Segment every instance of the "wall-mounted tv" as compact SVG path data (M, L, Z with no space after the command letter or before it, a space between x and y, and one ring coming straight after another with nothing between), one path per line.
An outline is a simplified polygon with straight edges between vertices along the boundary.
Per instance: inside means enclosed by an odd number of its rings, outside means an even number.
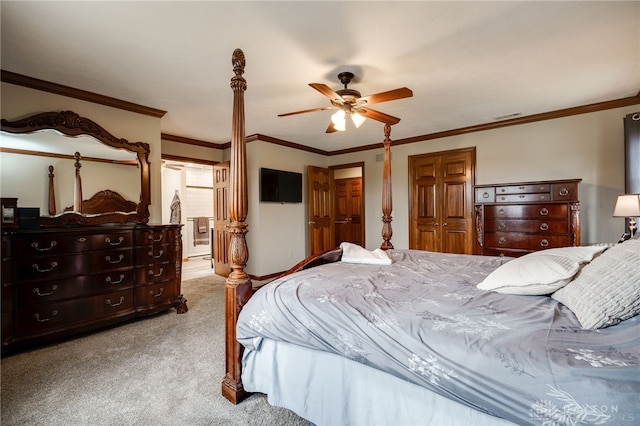
M277 170L266 168L260 168L260 202L302 203L302 173Z

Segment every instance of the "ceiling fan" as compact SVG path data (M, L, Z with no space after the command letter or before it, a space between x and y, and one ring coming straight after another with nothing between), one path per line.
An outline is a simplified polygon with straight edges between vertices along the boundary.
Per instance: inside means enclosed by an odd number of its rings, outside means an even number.
M277 115L280 117L318 111L337 109L338 111L332 115L330 123L326 130L326 133L332 133L338 131L344 131L346 128L346 118L350 117L356 127L360 127L367 117L386 124L395 125L401 119L367 107L373 104L405 98L413 96L413 92L409 89L405 87L397 89L366 96L361 96L359 91L347 88L354 76L352 72L342 72L337 76L345 88L334 91L326 85L321 83L310 83L309 85L328 98L331 102L331 106L322 107L287 113Z

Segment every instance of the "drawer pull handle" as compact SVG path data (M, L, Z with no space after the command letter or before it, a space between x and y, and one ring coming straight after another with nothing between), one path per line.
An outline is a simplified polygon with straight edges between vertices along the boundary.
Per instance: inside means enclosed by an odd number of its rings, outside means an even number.
M40 269L39 265L38 264L34 264L33 263L32 268L38 272L44 273L52 271L54 269L58 266L58 263L54 261L55 262L51 262L51 267L47 269Z
M500 209L499 211L498 209L498 214L502 216L504 216L506 213L504 209Z
M119 302L115 303L112 302L111 299L107 299L106 302L107 305L114 307L121 306L124 301L124 296L121 296L119 300Z
M46 322L52 320L53 318L54 317L58 315L58 311L57 310L53 310L51 313L51 317L41 319L39 314L34 314L33 317L36 321L41 322Z
M542 223L539 228L539 229L543 231L547 231L549 228L548 224L544 223Z
M161 233L157 239L155 239L154 240L153 235L150 234L149 236L148 234L148 239L155 242L158 242L162 241L163 236Z
M504 230L506 228L506 224L501 222L501 223L498 224L498 229L500 230Z
M57 285L53 285L51 288L51 291L47 293L41 293L39 288L35 288L33 289L33 293L39 296L43 296L41 297L48 296L54 294L58 287Z
M548 215L549 212L547 208L542 208L539 213L540 213L540 215L544 216Z
M155 259L157 259L161 258L163 254L163 250L160 250L158 255L156 256L154 256L152 251L149 251L148 254L151 257Z
M158 274L154 274L152 270L149 270L148 273L150 275L155 276L153 277L158 277L162 275L163 273L163 268L159 268L161 269L159 270Z
M484 192L482 195L483 198L489 198L489 194L488 192Z
M519 195L520 200L521 199L524 199L525 197L525 195Z
M54 248L57 244L57 242L55 241L51 241L50 244L50 246L45 248L39 248L39 243L37 242L33 242L31 245L34 249L41 252L44 251L48 251Z
M112 281L111 277L106 277L105 281L110 284L118 284L122 282L123 282L125 275L121 273L120 278L118 281Z
M112 246L118 246L122 244L124 240L124 237L120 236L117 242L111 242L110 238L109 237L105 238L105 242Z
M106 256L105 259L108 262L112 264L116 264L120 263L124 259L124 255L122 254L120 254L118 258L118 260L114 260L112 261L110 256Z
M498 242L500 243L498 244L504 244L506 243L506 239L504 237L500 237L502 238L499 238Z
M546 247L550 245L549 244L548 240L544 239L540 242L540 246L542 247Z
M164 288L160 288L159 292L155 294L154 294L153 290L150 290L149 294L156 298L161 296L163 293Z
M558 193L559 193L560 196L567 196L569 192L567 188L564 188L560 189Z

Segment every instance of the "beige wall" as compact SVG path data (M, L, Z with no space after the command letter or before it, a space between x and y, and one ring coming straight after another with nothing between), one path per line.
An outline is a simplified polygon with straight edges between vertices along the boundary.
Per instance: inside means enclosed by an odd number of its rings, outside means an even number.
M160 118L153 117L46 92L2 82L1 87L1 104L2 118L12 120L41 112L70 110L99 124L115 136L134 142L142 141L150 144L151 184L150 223L161 223L160 160L161 156L160 127ZM29 175L35 172L21 162L28 160L0 154L2 169L0 192L4 196L18 197L18 207L40 207L42 215L47 213L47 204L48 182L45 174ZM105 189L113 189L114 178L111 174L97 171ZM5 173L10 171L14 177L17 172L23 179L18 180L9 178L5 180ZM94 177L84 174L83 181L91 182ZM94 193L83 192L84 198ZM63 176L65 172L59 167L58 172ZM66 182L67 179L59 179Z
M612 218L616 196L624 192L624 145L623 116L640 110L637 105L522 125L496 129L392 147L393 243L396 248L408 248L409 230L408 156L413 155L475 146L477 155L476 174L476 184L540 180L582 178L579 193L581 204L582 243L615 242L624 230L623 218ZM381 234L381 206L382 162L376 162L376 154L383 153L381 149L330 157L330 164L335 165L365 160L366 240L368 249L377 248L382 241Z

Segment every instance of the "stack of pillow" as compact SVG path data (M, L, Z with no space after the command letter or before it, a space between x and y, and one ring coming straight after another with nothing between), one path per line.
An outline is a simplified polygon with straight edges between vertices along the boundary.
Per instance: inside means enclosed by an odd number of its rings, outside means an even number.
M602 328L616 324L640 313L640 238L635 238L619 244L609 244L549 249L531 253L508 262L491 273L477 287L484 290L492 290L500 293L524 295L550 295L573 312L583 327L587 329Z

